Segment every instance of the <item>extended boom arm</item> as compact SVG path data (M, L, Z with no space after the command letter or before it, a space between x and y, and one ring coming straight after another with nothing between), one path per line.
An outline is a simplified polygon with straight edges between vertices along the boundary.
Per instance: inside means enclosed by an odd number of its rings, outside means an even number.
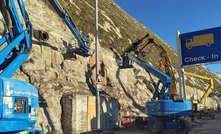
M138 54L142 52L151 44L153 44L157 50L159 54L160 58L161 57L164 68L166 74L170 76L172 78L171 85L172 83L172 87L171 94L174 99L175 98L178 96L176 85L176 80L173 69L170 57L169 56L167 53L167 51L160 45L156 42L155 42L153 38L149 38L149 41L140 49L135 52L135 54ZM161 71L163 71L162 69Z
M129 59L136 63L143 68L148 72L149 72L158 78L159 78L158 82L155 88L154 94L152 100L156 100L157 97L159 99L157 100L161 100L168 99L170 97L171 85L171 77L170 77L159 70L153 67L147 63L143 61L137 57L133 56L132 54L128 53L128 55ZM162 84L162 86L161 90L159 90L160 84ZM168 89L168 90L166 93L165 91Z
M68 12L68 11L61 7L61 6L57 0L49 0L50 3L53 7L57 13L65 22L68 27L74 35L78 41L80 45L79 52L80 52L87 56L91 55L91 54L89 46L90 41L88 37L81 35L80 31L77 29L75 24L73 20L70 16Z
M184 72L185 75L187 75L202 79L209 81L209 86L201 98L199 102L199 103L204 104L204 103L209 96L212 91L214 87L214 82L212 78L207 77L203 76L188 72Z
M121 54L122 55L126 54L124 53L130 53L128 52L134 51L136 53L138 46L142 43L144 39L149 37L149 33L147 33L144 37L138 40L137 40L134 42L124 50Z
M28 15L25 10L23 1L18 2L22 16L24 20L26 29L24 30L20 19L16 10L16 8L8 8L11 7L15 7L15 4L13 0L3 0L0 2L1 8L1 12L3 16L6 23L7 29L9 32L2 37L0 41L0 45L5 48L0 52L0 69L2 70L0 74L1 77L5 77L10 78L15 72L24 62L28 57L29 56L29 52L31 48L31 42L32 26L29 20ZM3 45L7 43L9 45Z

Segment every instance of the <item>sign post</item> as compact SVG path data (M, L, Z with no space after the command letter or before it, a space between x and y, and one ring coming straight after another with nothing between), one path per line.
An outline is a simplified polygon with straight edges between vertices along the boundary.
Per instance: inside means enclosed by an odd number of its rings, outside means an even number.
M179 98L181 99L183 94L181 93L185 93L184 90L183 85L184 85L183 81L184 77L182 70L183 70L182 67L182 62L181 58L182 60L181 51L181 47L179 35L180 35L179 31L177 29L176 34L176 40L177 46L178 60L178 68L179 82L179 89L180 93ZM184 99L186 99L185 97Z

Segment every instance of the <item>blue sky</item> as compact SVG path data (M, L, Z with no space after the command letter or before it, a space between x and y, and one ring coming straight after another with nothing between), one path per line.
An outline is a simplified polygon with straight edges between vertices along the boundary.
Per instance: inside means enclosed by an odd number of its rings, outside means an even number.
M131 16L142 23L144 25L161 38L169 44L176 50L176 30L179 30L181 34L200 30L212 28L221 26L221 0L114 0L117 4ZM211 64L205 66L212 71L221 73L221 63Z

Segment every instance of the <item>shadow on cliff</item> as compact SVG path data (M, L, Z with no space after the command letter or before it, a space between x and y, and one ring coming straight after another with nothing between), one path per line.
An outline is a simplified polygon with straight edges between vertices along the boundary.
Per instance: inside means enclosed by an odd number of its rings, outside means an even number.
M121 105L120 105L119 101L115 98L107 96L101 96L101 106L100 104L101 110L101 128L103 128L105 130L111 129L115 129L118 128L119 113ZM102 105L103 103L103 107Z
M111 97L105 90L103 90L99 92L100 96L100 130L97 130L97 119L95 115L90 121L90 127L92 131L109 130L113 129L118 128L118 124L120 107L121 107L119 101L115 98ZM96 68L95 64L91 66L91 64L87 64L87 71L85 71L86 82L92 95L96 97L97 92L96 85L95 81L92 79L93 75L93 71L92 70L96 69ZM105 76L106 74L107 73L100 71L101 76ZM101 62L101 71L102 69L102 65L104 69L105 68L104 65L103 66ZM83 134L88 132L84 132L80 134ZM97 103L95 103L96 105L97 107ZM105 86L101 87L104 88Z
M108 96L100 96L100 121L100 129L97 129L97 118L95 117L91 119L90 124L91 131L97 132L101 132L107 130L112 130L118 128L119 120L119 113L121 105L120 104L118 100L112 97ZM83 132L80 134L88 134L88 132Z
M64 40L61 38L62 42L62 45L66 48L66 52L64 53L62 53L64 59L77 59L77 57L75 53L74 52L72 45L68 43ZM55 51L56 51L60 50L56 47L46 42L42 41L38 41L32 40L32 43L36 44L40 46L45 46L50 48Z
M92 94L92 95L96 96L97 89L95 81L97 81L92 79L94 78L91 78L96 76L92 74L96 72L94 72L92 71L96 69L96 65L94 62L94 65L90 65L88 62L87 67L87 71L85 71L85 75L87 86L88 84L89 89ZM101 77L102 78L103 76L103 78L102 80L101 78L102 84L102 88L105 87L106 83L105 85L106 78L107 80L106 76L106 72L107 74L104 63L102 61L101 64L99 73ZM103 90L99 92L102 94L110 96L109 95L108 93L107 93Z
M55 128L53 124L52 120L47 109L48 106L46 100L41 96L43 95L38 94L39 96L39 101L38 99L39 107L40 108L42 108L46 117L47 121L49 125L50 126L46 126L46 127L48 130L48 132L55 132ZM24 71L23 67L20 67L20 71L22 72L28 77L29 83L33 84L32 81L31 76L25 71ZM43 128L41 129L44 130L44 128L43 124L41 124L39 125Z
M49 130L46 131L51 132L55 132L55 128L53 124L53 122L47 109L48 106L46 101L39 93L39 107L43 109L45 115L48 123L50 125L45 127ZM42 130L43 128L43 124L41 124Z
M89 89L92 94L92 95L96 96L96 88L95 85L94 87L95 83L93 83L92 76L92 67L91 69L90 64L87 64L87 71L85 71L86 84L88 85Z
M40 46L45 46L50 48L56 51L58 50L58 48L53 46L46 42L42 41L38 41L32 40L32 43L36 44Z
M134 107L143 113L145 113L145 107L139 105L135 100L127 91L125 87L120 78L120 68L118 67L116 74L116 78L117 78L120 85L127 97L132 100L132 103ZM120 54L116 52L117 51L112 48L110 48L113 52L115 56L116 63L119 65L119 60L120 62L121 58Z
M135 100L127 91L125 87L120 78L120 70L119 67L116 73L116 78L117 78L119 83L127 97L132 100L132 103L134 107L143 113L145 113L145 107L139 105ZM136 90L135 88L134 90Z

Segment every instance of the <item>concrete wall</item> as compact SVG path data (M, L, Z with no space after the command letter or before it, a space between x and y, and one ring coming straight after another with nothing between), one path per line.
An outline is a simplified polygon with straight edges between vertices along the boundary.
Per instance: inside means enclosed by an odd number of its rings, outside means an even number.
M83 132L87 132L96 129L96 100L95 96L79 95L74 94L70 94L68 95L64 95L61 100L62 110L62 116L61 120L62 124L62 127L64 134L79 134ZM116 99L110 98L101 97L101 129L106 130L117 128L118 124L118 114L120 106L118 101Z
M87 122L88 118L87 100L87 96L85 95L72 95L68 94L70 95L65 95L63 96L61 101L62 109L62 116L61 120L62 124L62 127L64 134L79 134L82 132L87 131L87 126L88 126Z

